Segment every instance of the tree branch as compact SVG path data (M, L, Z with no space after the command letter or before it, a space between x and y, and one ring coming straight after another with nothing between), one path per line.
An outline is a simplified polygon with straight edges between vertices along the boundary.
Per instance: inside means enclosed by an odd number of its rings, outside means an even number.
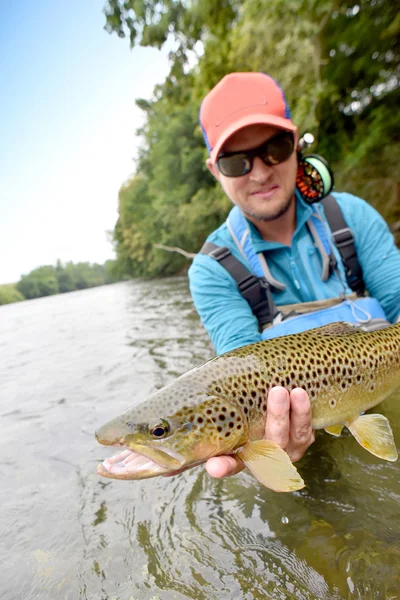
M181 254L187 258L190 259L194 258L197 255L194 253L190 253L178 247L173 247L167 246L160 244L154 244L155 249L156 248L161 249L171 252L176 252Z
M400 231L400 220L399 220L394 223L391 224L390 227L391 232L394 233L398 231Z

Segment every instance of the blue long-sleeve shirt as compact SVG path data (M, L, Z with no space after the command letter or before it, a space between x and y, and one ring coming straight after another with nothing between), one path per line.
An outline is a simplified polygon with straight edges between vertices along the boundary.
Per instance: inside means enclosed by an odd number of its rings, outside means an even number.
M255 226L249 222L251 239L255 252L264 252L272 275L286 286L284 291L273 290L273 299L277 306L318 300L340 296L345 286L345 294L352 293L346 282L343 265L337 248L332 245L339 267L340 277L335 273L324 283L321 278L321 258L306 223L313 209L297 196L296 221L297 225L290 247L282 244L263 240ZM216 261L207 255L197 254L189 270L190 289L197 310L204 326L208 332L217 354L225 352L262 339L257 320L248 303L242 296L233 277ZM362 268L364 281L369 295L378 299L390 321L394 323L400 314L400 253L386 223L376 210L362 199L347 193L334 193L347 224L353 232L358 259ZM207 241L229 248L234 256L248 267L232 238L225 222L207 237ZM329 230L321 205L321 211Z

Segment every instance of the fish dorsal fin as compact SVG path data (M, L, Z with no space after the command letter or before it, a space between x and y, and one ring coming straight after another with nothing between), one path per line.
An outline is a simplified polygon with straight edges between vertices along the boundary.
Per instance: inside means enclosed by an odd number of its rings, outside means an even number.
M392 432L388 419L380 414L368 414L359 416L355 421L346 424L346 425L360 445L377 457L390 461L395 461L398 457L397 451Z
M325 428L325 431L331 435L335 436L336 437L340 437L342 430L344 426L343 424L336 424L338 425L333 425Z
M266 440L259 440L250 442L238 450L237 454L256 479L265 486L277 492L286 492L298 490L304 487L304 482L297 470L292 463L288 455L279 445L274 442Z
M334 322L316 329L312 330L312 333L317 335L341 336L346 335L351 335L364 331L359 328L349 323L343 322Z

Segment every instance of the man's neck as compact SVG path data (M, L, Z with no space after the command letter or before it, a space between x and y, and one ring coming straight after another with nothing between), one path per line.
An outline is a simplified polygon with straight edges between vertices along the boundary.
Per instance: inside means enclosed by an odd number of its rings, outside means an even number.
M262 221L246 216L255 226L259 232L263 240L280 243L287 246L291 246L292 238L296 228L296 203L292 202L286 212L275 220L267 221Z

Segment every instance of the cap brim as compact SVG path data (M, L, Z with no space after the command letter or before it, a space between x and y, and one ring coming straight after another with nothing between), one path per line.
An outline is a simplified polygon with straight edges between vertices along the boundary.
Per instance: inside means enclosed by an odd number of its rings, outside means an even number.
M281 117L271 115L259 114L261 115L253 114L238 120L225 130L212 150L210 154L211 161L215 164L222 147L228 139L230 137L239 130L251 125L262 124L274 126L282 129L296 133L297 129L290 119L286 119Z

